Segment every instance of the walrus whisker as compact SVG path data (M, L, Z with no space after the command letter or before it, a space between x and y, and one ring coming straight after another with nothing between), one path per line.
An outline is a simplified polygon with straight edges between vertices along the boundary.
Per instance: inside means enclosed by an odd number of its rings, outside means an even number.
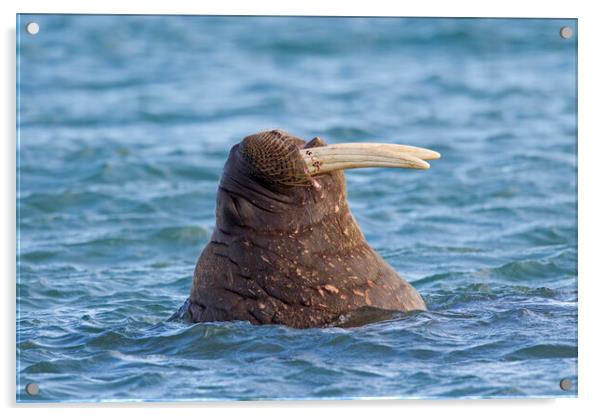
M427 169L431 166L424 160L432 160L440 158L440 153L428 149L404 145L376 143L345 143L305 149L300 151L308 170L311 175L337 170L372 167L410 168L417 169Z

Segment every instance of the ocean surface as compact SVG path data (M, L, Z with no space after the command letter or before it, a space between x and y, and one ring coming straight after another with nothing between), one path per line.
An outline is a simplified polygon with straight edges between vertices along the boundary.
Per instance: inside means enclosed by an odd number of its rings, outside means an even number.
M576 20L288 18L21 15L18 24L18 130L17 401L204 400L380 398L549 397L577 395L577 297ZM424 146L442 154L429 171L371 169L347 172L349 206L371 245L422 293L430 310L351 328L330 327L300 330L279 326L254 326L246 322L188 324L167 320L187 298L197 257L213 232L216 189L229 148L250 133L277 127L309 140L318 135L328 142L379 141ZM41 27L36 37L26 34L24 24L36 20ZM558 31L563 24L573 27L573 39L561 39ZM25 384L38 383L39 395L27 396ZM562 377L574 382L569 392L558 388Z

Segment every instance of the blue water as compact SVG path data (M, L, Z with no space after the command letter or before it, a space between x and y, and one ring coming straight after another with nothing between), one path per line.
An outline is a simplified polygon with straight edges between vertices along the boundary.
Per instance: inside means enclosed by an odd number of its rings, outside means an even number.
M575 396L577 391L576 36L566 41L559 37L559 26L570 25L577 34L576 20L256 18L25 15L19 22L19 68L17 401L172 400L387 397L454 398L458 397ZM197 256L213 232L216 187L229 149L244 136L268 128L280 128L307 139L319 135L329 143L376 140L430 147L443 155L428 171L369 169L347 173L349 204L369 243L422 293L430 309L355 328L317 328L302 331L280 326L254 326L245 322L190 324L166 321L187 297ZM41 24L38 36L27 35L22 26L33 19ZM24 393L25 383L38 383L40 394L31 398ZM566 393L559 388L560 378L571 378L574 387Z

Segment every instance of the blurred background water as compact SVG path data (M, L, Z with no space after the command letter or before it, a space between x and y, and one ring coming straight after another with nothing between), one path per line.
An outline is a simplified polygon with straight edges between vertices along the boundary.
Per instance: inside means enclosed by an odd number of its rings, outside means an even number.
M280 398L573 396L577 392L576 53L576 20L552 20L344 18L286 18L21 15L18 26L18 222L17 401L267 399ZM319 135L329 143L374 140L425 146L443 154L425 173L380 169L352 171L347 174L350 207L371 245L424 295L430 310L360 327L299 330L278 326L257 327L244 322L189 324L166 321L187 297L194 265L214 226L215 193L223 164L231 146L250 133L277 127L307 139ZM38 36L27 35L23 26L31 20L41 24ZM27 397L23 386L32 382L40 384L40 395ZM571 25L575 37L566 41L558 35L561 25ZM558 389L563 376L575 383L568 393Z

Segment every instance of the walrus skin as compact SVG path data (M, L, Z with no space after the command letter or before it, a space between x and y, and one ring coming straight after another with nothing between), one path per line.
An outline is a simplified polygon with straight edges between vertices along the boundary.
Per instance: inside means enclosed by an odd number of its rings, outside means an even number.
M224 168L217 196L216 226L210 241L202 252L197 262L189 298L178 313L179 317L195 322L243 320L256 324L280 324L300 328L328 325L361 308L368 307L398 311L425 310L426 306L418 292L407 282L369 246L350 212L346 198L344 173L340 170L310 177L304 169L299 150L326 145L318 137L306 144L303 140L277 130L251 135L232 148ZM269 160L261 153L271 152Z

